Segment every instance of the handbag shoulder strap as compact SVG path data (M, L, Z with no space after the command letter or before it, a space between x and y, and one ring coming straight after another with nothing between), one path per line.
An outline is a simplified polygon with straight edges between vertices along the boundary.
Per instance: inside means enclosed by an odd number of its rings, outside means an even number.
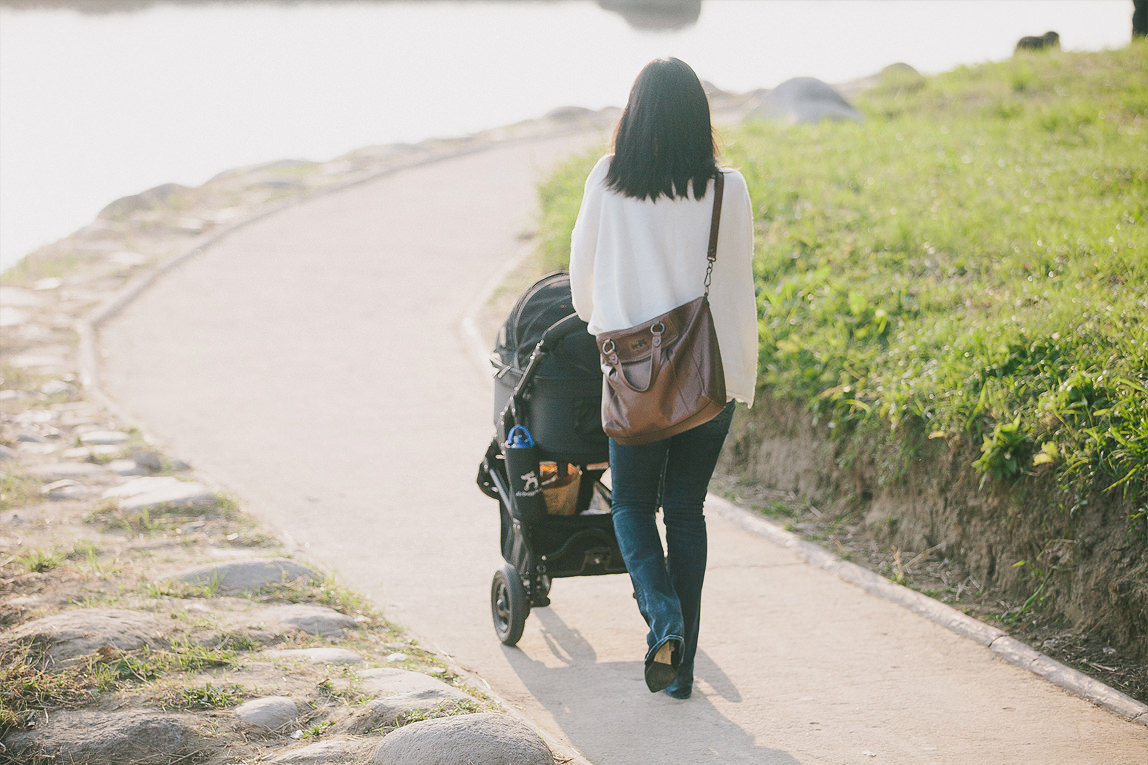
M707 254L708 263L705 279L705 296L708 298L713 266L717 256L717 248L724 184L724 173L718 169L714 185L714 198L710 232Z

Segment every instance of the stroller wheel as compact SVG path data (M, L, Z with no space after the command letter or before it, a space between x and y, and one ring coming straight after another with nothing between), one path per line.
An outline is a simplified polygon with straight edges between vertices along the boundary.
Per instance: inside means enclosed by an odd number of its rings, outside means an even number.
M529 613L530 607L520 575L513 566L506 564L494 573L491 589L491 602L492 616L496 633L503 644L513 646L517 643L523 632L526 619Z

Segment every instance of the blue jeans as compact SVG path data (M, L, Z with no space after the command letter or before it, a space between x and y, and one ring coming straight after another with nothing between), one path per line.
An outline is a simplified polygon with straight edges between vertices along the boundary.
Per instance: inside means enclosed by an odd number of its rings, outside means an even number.
M609 448L612 489L612 519L619 547L627 566L641 614L649 626L647 660L669 639L682 641L681 662L676 679L665 692L683 699L691 694L700 619L700 604L707 557L707 537L703 506L708 486L730 426L734 405L731 401L715 419L665 440L639 446L624 446L611 439ZM659 505L663 510L668 550L664 554L655 518Z

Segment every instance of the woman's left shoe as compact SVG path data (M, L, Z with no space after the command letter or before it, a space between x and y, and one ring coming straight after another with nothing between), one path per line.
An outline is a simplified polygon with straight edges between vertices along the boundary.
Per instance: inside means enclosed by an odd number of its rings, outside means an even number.
M680 655L681 641L671 638L661 645L655 653L646 659L644 673L647 686L651 692L659 692L669 687L675 680L680 662Z

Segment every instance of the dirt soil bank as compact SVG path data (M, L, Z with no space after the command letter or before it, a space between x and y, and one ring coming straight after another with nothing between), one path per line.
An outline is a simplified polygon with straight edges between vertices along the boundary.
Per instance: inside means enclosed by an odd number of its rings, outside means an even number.
M722 464L719 485L726 495L845 558L1008 631L1015 638L1139 700L1148 702L1148 548L1141 530L1129 528L1129 508L1107 505L1104 512L1071 514L1058 508L1055 485L1038 474L1008 486L987 482L983 487L971 464L978 456L970 445L923 439L912 461L893 482L878 484L879 464L898 459L894 445L829 438L803 405L761 397L753 410L741 413Z

